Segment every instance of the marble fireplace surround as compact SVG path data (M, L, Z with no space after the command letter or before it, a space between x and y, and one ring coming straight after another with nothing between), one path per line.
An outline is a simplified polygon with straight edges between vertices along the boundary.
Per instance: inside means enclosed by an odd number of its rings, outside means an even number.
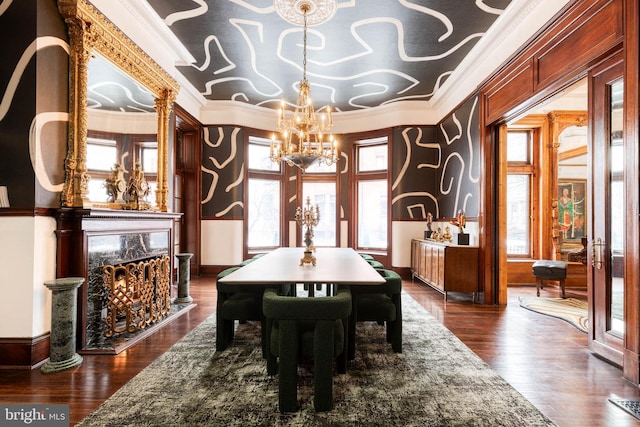
M85 278L85 284L78 290L77 347L79 353L117 354L128 348L196 305L192 303L170 303L166 313L144 327L134 331L124 331L108 336L107 330L108 298L109 291L104 281L104 267L143 262L164 257L169 257L169 297L172 302L176 298L177 285L174 281L176 263L173 252L173 229L174 221L182 216L178 213L126 211L117 211L105 209L65 209L58 212L58 277L76 276ZM165 300L158 303L167 306Z

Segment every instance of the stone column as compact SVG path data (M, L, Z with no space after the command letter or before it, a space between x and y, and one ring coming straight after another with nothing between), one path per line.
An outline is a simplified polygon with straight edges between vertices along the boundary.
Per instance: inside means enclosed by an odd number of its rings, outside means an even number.
M50 343L50 358L41 368L42 373L52 373L60 371L80 365L83 360L81 356L76 353L76 341L77 289L84 283L84 278L78 277L70 277L57 279L45 282L45 286L52 291L52 313Z
M179 262L178 271L179 276L178 279L178 296L174 302L175 303L191 303L193 300L189 294L190 280L190 260L193 255L192 253L179 253L175 255L177 256Z

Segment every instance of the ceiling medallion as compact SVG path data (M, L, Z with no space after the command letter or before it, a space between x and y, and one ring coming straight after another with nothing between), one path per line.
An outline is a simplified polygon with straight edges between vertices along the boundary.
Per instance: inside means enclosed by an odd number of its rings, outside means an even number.
M305 18L303 10L307 10L306 17L307 21L306 26L313 26L321 24L332 18L337 8L337 4L336 0L274 0L274 6L278 14L286 21L295 25L303 26Z

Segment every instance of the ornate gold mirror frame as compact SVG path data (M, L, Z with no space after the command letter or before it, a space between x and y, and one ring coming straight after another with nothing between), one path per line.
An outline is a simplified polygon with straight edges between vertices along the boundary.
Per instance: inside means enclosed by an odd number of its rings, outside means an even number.
M559 181L558 174L559 162L560 134L569 127L574 126L587 126L588 114L586 111L553 111L548 113L548 119L549 117L552 156L551 161L552 166L551 174L552 176L550 181L552 198L552 236L554 255L554 259L561 259L561 251L563 243L558 222L559 209L558 208L558 187Z
M155 107L158 117L158 130L157 134L158 154L156 209L167 212L168 187L167 183L168 165L168 143L169 117L173 103L179 89L178 83L123 33L97 10L85 0L57 0L58 8L68 27L70 46L69 73L69 130L67 154L65 161L65 181L61 197L62 207L91 207L91 202L88 197L88 185L89 177L86 163L87 141L87 92L88 64L93 52L98 52L140 83L155 95Z

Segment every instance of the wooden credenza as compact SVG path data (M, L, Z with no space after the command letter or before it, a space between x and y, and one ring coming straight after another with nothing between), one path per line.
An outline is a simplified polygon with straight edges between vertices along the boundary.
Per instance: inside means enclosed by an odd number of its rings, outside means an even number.
M480 291L478 276L478 262L479 252L478 247L454 245L427 240L413 239L411 250L411 269L413 278L417 278L437 290L443 293L446 301L447 292L461 292L476 293Z

